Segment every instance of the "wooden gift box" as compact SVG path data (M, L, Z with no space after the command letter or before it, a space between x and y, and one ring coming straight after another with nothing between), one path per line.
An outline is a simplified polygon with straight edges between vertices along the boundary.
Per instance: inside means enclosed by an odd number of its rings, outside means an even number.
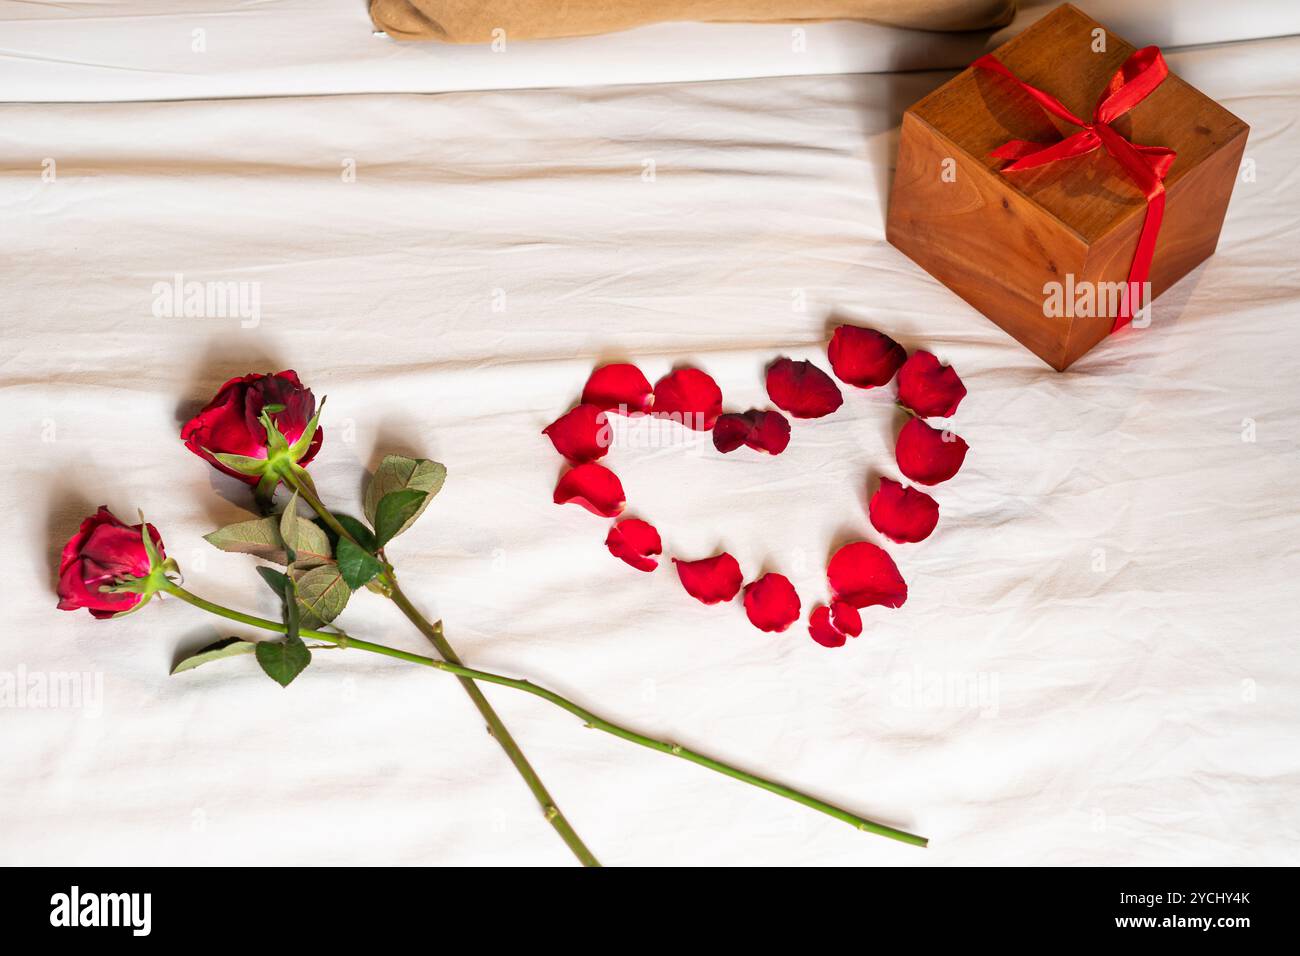
M887 240L1058 371L1063 370L1111 334L1115 315L1060 315L1060 296L1048 308L1047 299L1056 292L1126 282L1148 205L1144 193L1105 148L1030 169L1000 173L1006 162L989 154L1011 139L1051 143L1078 131L1074 125L1050 115L1012 81L989 70L971 67L908 109L904 116L887 224ZM1214 252L1249 130L1246 124L1172 73L1111 127L1134 144L1170 147L1178 153L1165 178L1165 208L1148 280L1153 300ZM1053 11L993 53L1021 81L1055 96L1077 117L1089 120L1110 79L1136 49L1067 3ZM1151 325L1159 327L1159 303L1150 309Z

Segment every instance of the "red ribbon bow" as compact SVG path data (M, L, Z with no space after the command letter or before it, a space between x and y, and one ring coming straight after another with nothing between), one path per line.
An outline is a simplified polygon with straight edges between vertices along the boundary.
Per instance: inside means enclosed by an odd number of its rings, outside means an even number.
M1134 294L1147 280L1165 205L1164 179L1177 155L1171 148L1134 144L1109 125L1153 92L1168 75L1168 68L1157 46L1148 46L1132 54L1112 77L1097 103L1090 123L1074 115L1055 97L1020 80L994 56L986 54L971 65L1006 76L1034 99L1044 111L1082 128L1054 144L1012 139L991 153L995 157L1014 160L1000 171L1008 173L1080 156L1102 147L1123 166L1130 178L1145 195L1147 210L1113 332L1131 322Z

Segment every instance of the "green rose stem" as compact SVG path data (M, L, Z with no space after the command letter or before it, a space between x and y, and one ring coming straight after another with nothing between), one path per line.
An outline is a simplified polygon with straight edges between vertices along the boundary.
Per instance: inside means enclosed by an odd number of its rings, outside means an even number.
M434 659L358 639L344 634L300 629L300 636L336 645L342 648L355 648L444 671L456 675L464 681L477 680L509 687L543 699L583 720L587 726L659 752L679 757L725 775L786 798L849 824L862 831L876 834L915 846L927 847L927 838L868 820L782 784L747 772L682 746L648 737L602 718L559 694L525 680L511 678L467 667L457 662ZM244 624L284 634L287 628L280 623L246 614L210 602L169 581L159 589L205 611Z
M564 815L500 717L477 685L470 678L476 675L468 672L458 675L462 686L486 722L490 733L498 742L542 808L543 815L584 867L600 867L599 861L587 847ZM394 569L382 556L377 556L383 565L379 576L384 594L391 599L430 642L445 661L460 668L461 660L445 637L440 621L432 623L419 612L398 586ZM367 550L323 505L309 476L294 465L287 463L280 471L281 476L336 534L351 541L363 550Z

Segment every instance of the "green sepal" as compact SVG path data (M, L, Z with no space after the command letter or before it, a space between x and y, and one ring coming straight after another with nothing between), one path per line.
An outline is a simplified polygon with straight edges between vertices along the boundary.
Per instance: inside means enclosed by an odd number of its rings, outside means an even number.
M319 420L326 401L327 396L322 398L315 412L299 437L288 449L288 455L291 462L295 464L306 455L319 424Z
M273 420L268 410L264 407L259 415L259 421L263 424L266 435L268 454L268 460L288 451L288 441Z
M160 555L149 531L149 527L142 510L138 512L140 521L142 544L148 557L151 571L158 569L161 564Z
M270 463L269 459L257 458L233 454L212 452L208 451L216 460L241 474L260 477L268 473Z
M142 599L137 604L126 610L113 614L109 619L118 619L137 612L145 606L153 598L154 591L142 592Z
M115 584L100 585L97 590L101 593L109 594L132 593L143 595L149 588L149 581L148 576L142 577L128 577L117 578Z

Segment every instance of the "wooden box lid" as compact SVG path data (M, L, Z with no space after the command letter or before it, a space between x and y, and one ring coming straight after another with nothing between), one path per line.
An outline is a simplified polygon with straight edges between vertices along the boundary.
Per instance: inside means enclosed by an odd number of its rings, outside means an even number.
M1048 117L1030 97L1005 78L983 69L969 68L909 109L916 118L1022 193L1090 245L1130 217L1144 214L1145 198L1117 162L1101 148L1082 156L1003 176L998 171L1005 162L989 154L1011 138L1050 143L1079 130L1067 122ZM1060 6L993 53L1022 81L1054 95L1075 115L1089 121L1108 80L1136 49L1069 4ZM1245 123L1172 73L1159 87L1112 126L1133 143L1173 148L1178 155L1165 181L1168 189L1248 128ZM1093 51L1097 36L1104 36L1105 51Z

